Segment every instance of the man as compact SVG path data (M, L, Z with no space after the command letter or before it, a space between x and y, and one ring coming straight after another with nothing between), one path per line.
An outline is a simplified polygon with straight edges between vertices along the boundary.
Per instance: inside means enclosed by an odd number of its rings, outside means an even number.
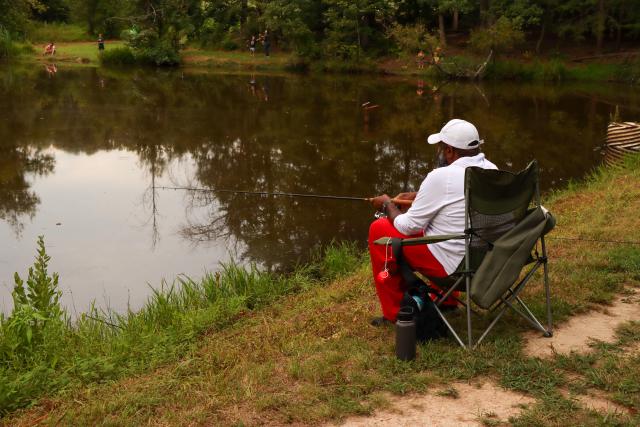
M435 169L428 174L417 193L401 193L396 198L414 201L406 213L402 213L387 194L375 197L372 201L374 207L388 215L373 222L369 231L369 247L376 290L382 307L383 317L374 319L371 324L377 326L386 322L395 322L402 298L406 288L399 273L394 271L391 248L372 243L380 237L394 237L405 238L426 235L460 234L464 233L465 223L464 177L466 167L476 166L487 169L498 169L480 151L480 146L484 141L480 139L478 132L474 125L464 120L454 119L445 124L439 133L428 136L428 144L437 144L439 168ZM465 250L463 240L456 239L434 244L403 247L403 254L408 263L427 277L446 277L455 271L463 258ZM455 307L454 300L449 303Z
M103 53L103 52L105 48L103 35L100 33L97 40L98 44L99 53Z

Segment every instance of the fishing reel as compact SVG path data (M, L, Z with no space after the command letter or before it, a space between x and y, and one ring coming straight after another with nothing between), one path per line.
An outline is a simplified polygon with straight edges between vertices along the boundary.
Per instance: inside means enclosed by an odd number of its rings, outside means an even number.
M385 218L387 217L387 214L381 211L376 211L374 214L374 218L376 219Z

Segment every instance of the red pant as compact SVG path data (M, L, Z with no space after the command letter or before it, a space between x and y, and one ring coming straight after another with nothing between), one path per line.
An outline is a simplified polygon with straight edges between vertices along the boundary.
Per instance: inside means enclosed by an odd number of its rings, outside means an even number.
M401 238L418 237L405 235L399 232L387 218L380 218L372 223L369 230L368 242L373 274L376 289L382 309L383 315L388 320L395 321L404 293L407 289L400 273L396 271L391 246L373 244L374 241L382 237L396 237ZM403 255L405 259L413 268L426 276L435 278L446 277L447 273L439 262L425 245L403 247ZM378 277L385 267L386 259L389 276L385 279Z

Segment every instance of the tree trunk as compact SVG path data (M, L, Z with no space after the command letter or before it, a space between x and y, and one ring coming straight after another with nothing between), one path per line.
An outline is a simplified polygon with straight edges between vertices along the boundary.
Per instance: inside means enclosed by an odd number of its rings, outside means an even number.
M441 48L446 46L446 38L444 22L444 17L442 13L439 13L438 17L439 27L439 36Z
M489 1L491 0L480 0L479 5L480 13L481 25L485 27L489 25Z
M357 38L357 50L356 55L357 53L356 59L358 63L360 59L361 39L359 23L359 14L357 10L356 12L356 19L355 19Z
M454 9L453 12L453 17L452 30L454 31L458 31L459 21L459 11L458 9Z
M536 54L540 54L540 51L542 43L544 39L546 27L546 23L547 22L543 21L541 28L539 37L536 44Z
M242 0L241 3L241 10L240 17L241 27L243 30L246 23L248 14L248 0Z
M605 20L606 16L605 5L605 0L598 0L598 8L596 18L596 54L602 54L603 39L605 27Z

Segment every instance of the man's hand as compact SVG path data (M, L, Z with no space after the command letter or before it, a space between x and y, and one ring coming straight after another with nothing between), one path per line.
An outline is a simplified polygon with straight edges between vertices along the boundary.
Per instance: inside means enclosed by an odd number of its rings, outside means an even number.
M378 211L382 211L386 214L388 219L393 222L396 217L402 213L394 203L386 203L386 202L391 202L392 199L388 195L384 194L373 198L371 201L373 205ZM386 204L386 209L383 209L383 204Z
M411 201L415 200L417 193L418 192L402 192L404 193L400 193L393 199L396 200L411 200ZM399 210L403 213L407 212L409 210L410 206L411 205L399 205Z
M383 195L378 196L371 199L371 202L376 210L381 211L384 203L391 200L391 199L387 194L383 194Z
M406 200L415 200L416 196L417 196L417 192L402 192L404 193L400 193L393 199Z

